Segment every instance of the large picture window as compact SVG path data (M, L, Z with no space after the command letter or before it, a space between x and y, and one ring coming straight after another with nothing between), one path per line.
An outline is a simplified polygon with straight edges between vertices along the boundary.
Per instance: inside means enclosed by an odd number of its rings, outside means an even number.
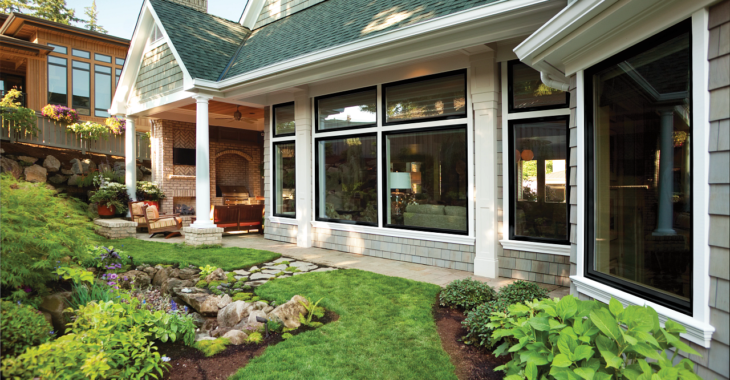
M321 220L370 225L377 225L378 212L377 185L377 137L373 134L366 135L352 135L343 137L316 139L316 220Z
M98 65L94 65L95 74L94 81L94 106L95 110L94 115L98 117L109 117L108 109L111 108L112 88L111 68L109 67Z
M73 67L72 76L73 80L72 93L72 108L76 109L77 113L81 115L91 115L90 80L90 64L85 62L73 61Z
M690 22L685 21L593 67L586 71L587 175L587 229L587 254L586 273L590 277L679 311L689 313L691 309L692 275L692 179L691 149L692 145L691 50Z
M542 81L540 76L540 72L517 60L508 62L508 102L509 112L523 112L545 110L569 107L569 92L567 92L546 86Z
M292 217L296 217L296 154L294 142L274 143L274 173L273 178L274 198L274 216Z
M68 106L67 81L67 59L50 56L48 56L48 103L57 105Z
M273 115L274 137L292 136L296 133L295 124L294 111L295 109L294 102L282 104L273 106Z
M375 87L372 88L350 91L343 93L336 94L319 97L315 99L315 105L317 126L316 124L317 131L325 131L355 128L372 127L376 125L377 119L377 112L376 108L377 98L377 91Z
M385 226L430 231L445 231L468 234L468 191L467 134L464 125L455 128L443 129L429 129L385 134L384 157L387 175L383 182L384 186Z
M383 91L384 125L407 122L411 123L432 120L437 120L466 117L466 70L458 71L417 78L383 85Z
M509 226L510 240L520 240L568 244L568 189L567 185L568 173L567 150L568 117L560 117L513 120L509 121L509 138L510 148L509 153L510 177L509 181L510 201L510 222Z

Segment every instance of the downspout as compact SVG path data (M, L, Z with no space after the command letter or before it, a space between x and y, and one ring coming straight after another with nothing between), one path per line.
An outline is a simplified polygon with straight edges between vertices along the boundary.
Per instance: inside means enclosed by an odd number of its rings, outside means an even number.
M569 83L567 81L555 79L547 73L541 70L540 75L541 81L547 86L553 88L564 91L568 91L570 87Z

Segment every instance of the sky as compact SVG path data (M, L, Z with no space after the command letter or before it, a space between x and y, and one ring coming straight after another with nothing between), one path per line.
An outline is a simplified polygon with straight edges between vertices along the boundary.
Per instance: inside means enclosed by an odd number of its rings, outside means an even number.
M108 34L119 37L131 39L142 4L144 0L96 0L98 12L98 21L100 25L108 31ZM241 16L247 0L208 0L208 13L218 16L237 22ZM85 7L91 6L93 0L66 0L68 7L75 9L76 16L80 18L85 18ZM74 26L83 27L83 24L78 24Z

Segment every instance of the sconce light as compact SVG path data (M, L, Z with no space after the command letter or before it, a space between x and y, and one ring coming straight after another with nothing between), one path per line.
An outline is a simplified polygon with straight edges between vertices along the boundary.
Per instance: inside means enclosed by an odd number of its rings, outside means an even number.
M533 159L534 158L534 154L532 150L528 149L525 149L521 154L521 158L526 161L529 161Z

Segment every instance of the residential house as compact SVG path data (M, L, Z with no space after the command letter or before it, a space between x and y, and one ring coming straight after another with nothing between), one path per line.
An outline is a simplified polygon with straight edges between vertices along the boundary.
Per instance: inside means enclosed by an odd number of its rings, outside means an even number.
M421 0L249 0L238 23L207 14L206 0L145 0L110 112L133 124L141 118L152 118L153 171L169 196L164 206L169 212L178 196L196 204L198 220L185 230L188 242L222 231L209 220L208 208L222 201L214 194L221 167L247 168L234 175L255 189L249 170L258 163L247 147L229 146L221 131L255 146L250 130L263 134L263 172L267 239L473 272L478 276L516 278L571 287L573 295L607 302L613 296L625 304L653 306L663 321L670 317L688 329L682 337L704 356L691 358L702 378L728 379L730 247L730 1L702 0L457 1ZM188 149L186 165L174 157L177 148Z

